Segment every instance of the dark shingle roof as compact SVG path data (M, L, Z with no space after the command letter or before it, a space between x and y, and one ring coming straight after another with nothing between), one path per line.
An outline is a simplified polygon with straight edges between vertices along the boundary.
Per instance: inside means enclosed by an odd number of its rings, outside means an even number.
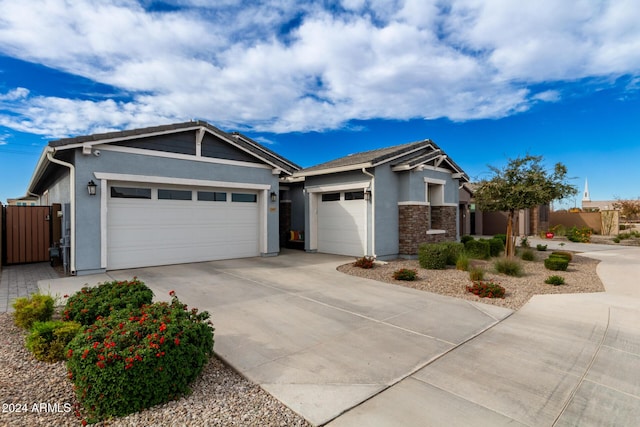
M143 128L87 135L50 141L48 146L55 147L62 147L75 144L81 144L91 142L97 142L118 139L126 139L164 133L179 132L188 129L195 129L203 127L212 133L227 140L232 141L244 149L268 161L281 169L290 173L301 169L301 167L246 136L236 132L232 134L225 132L206 122L198 120Z
M468 178L462 169L442 151L438 145L429 139L420 141L373 150L353 154L304 169L295 174L299 176L315 175L336 172L336 170L345 170L356 169L360 167L374 167L384 163L391 162L391 166L400 170L412 169L420 165L432 162L447 168L453 172L462 174L462 179L468 182Z
M353 154L304 169L303 172L317 171L363 164L369 164L372 166L384 162L385 160L392 159L405 153L409 153L422 147L428 148L429 144L434 145L430 140L421 141L373 150Z

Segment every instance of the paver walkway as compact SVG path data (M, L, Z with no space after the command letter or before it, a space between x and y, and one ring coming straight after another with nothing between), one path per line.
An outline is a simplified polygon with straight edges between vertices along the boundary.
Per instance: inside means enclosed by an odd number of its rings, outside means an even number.
M12 303L16 298L29 296L31 294L38 291L38 281L49 279L56 279L60 277L56 270L51 267L50 264L46 263L39 263L4 266L2 269L0 279L0 312L13 312Z

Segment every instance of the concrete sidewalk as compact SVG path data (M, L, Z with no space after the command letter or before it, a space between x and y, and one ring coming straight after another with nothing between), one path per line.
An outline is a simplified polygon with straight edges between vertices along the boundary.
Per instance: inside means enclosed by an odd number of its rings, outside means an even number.
M599 425L632 426L640 420L640 286L639 275L640 249L605 245L567 244L545 241L549 248L579 251L584 255L602 260L598 272L607 292L594 294L536 295L520 310L501 323L417 372L393 387L358 406L329 424L333 427L354 426L433 426L526 425L530 426Z

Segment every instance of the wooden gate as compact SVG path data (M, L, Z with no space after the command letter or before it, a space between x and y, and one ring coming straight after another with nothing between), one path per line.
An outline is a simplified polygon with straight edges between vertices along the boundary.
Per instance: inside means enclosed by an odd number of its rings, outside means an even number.
M3 234L6 264L15 264L50 261L49 248L51 244L51 206L6 206L3 209L4 230Z

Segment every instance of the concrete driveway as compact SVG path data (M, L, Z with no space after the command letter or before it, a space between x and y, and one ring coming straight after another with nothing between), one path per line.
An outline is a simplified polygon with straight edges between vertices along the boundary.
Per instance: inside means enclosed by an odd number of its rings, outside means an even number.
M185 303L211 312L216 329L215 351L227 362L312 423L331 426L548 425L636 425L640 415L640 286L636 277L640 249L590 246L564 249L590 250L589 255L603 260L598 269L607 293L537 296L516 313L498 307L440 296L401 287L343 275L334 269L350 258L290 251L273 258L257 258L119 271L104 275L47 282L52 293L71 293L87 283L138 276L154 290L157 299L169 299L168 292L174 289Z
M169 290L175 290L184 303L211 312L215 328L215 352L236 369L315 425L321 425L399 382L491 327L510 314L512 310L432 294L345 275L336 271L336 266L353 260L346 257L288 251L277 257L245 259L116 271L104 275L69 278L43 282L40 286L60 295L74 293L85 283L93 284L114 279L125 279L136 276L153 289L157 299L169 301Z

